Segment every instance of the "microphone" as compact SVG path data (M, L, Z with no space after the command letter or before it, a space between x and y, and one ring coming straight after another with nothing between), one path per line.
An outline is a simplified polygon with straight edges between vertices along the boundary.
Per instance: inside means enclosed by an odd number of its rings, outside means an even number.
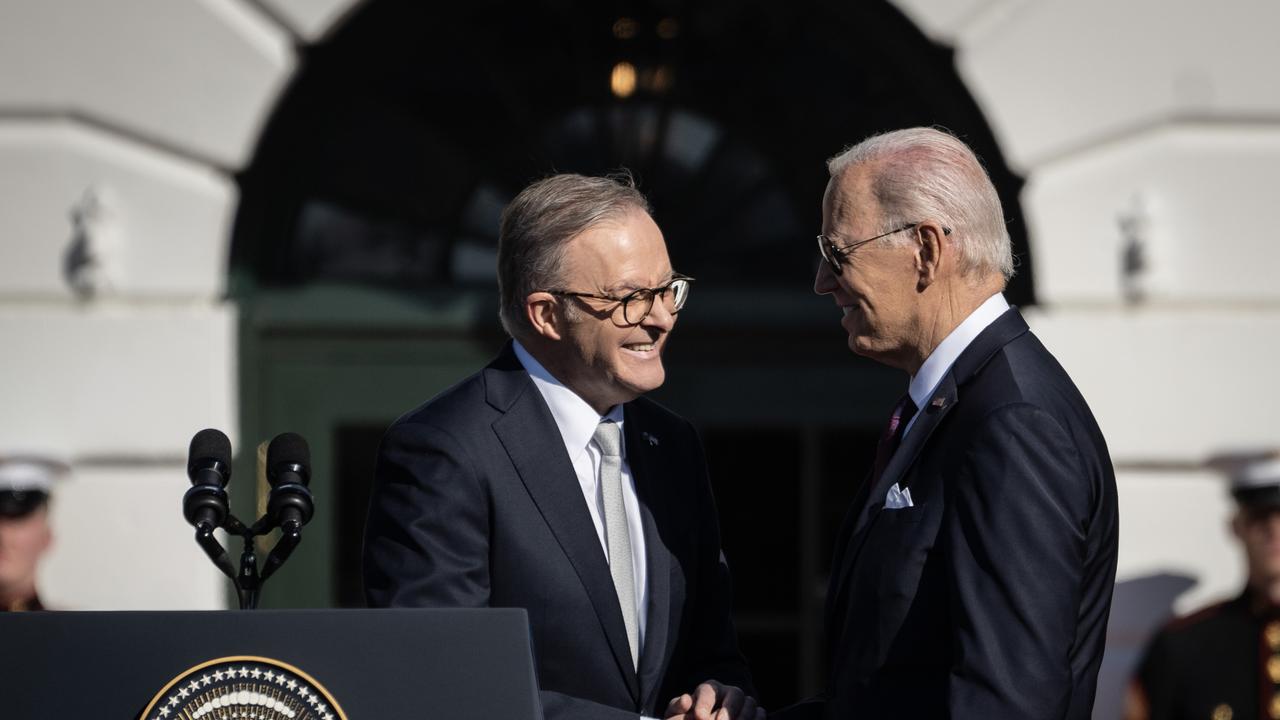
M273 439L267 448L267 477L271 488L268 504L268 517L287 534L297 531L312 518L314 511L312 495L307 487L310 479L310 452L306 439L295 433L282 433Z
M227 436L217 429L208 428L199 432L192 438L189 449L188 475L193 487L186 492L183 499L184 516L189 523L206 533L226 523L229 510L225 488L231 477L231 445Z
M304 438L295 433L283 433L273 439L267 448L267 478L271 487L266 518L274 526L281 527L281 536L276 546L272 549L263 565L260 581L264 581L278 570L288 558L301 540L301 528L313 517L314 507L312 496L307 487L310 477L310 454L308 445Z
M225 433L211 428L198 432L190 443L188 461L188 476L193 485L183 496L183 509L186 520L196 528L195 538L206 554L223 573L234 580L236 576L234 568L225 550L214 536L214 530L231 522L240 525L229 513L227 494L225 488L231 477L231 444Z

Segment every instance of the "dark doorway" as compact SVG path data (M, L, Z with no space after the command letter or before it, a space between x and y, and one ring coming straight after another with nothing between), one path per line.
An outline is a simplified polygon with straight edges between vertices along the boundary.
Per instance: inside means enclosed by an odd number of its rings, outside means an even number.
M332 466L335 472L333 502L345 511L337 515L334 531L330 538L336 571L333 576L332 595L336 606L349 608L366 606L361 582L361 557L365 515L361 510L369 506L375 456L383 433L390 422L368 424L342 425L334 429L334 456Z
M373 0L324 43L307 49L301 69L284 95L241 182L243 194L232 251L235 278L256 288L324 281L370 284L415 293L431 287L491 287L498 212L529 180L560 170L595 174L630 167L651 199L680 270L699 278L700 286L808 288L827 156L876 131L914 125L941 125L960 135L984 158L1003 197L1021 270L1008 293L1015 304L1033 303L1025 229L1017 199L1022 182L1008 170L985 120L954 70L950 49L932 44L888 2L598 2L560 0L455 3Z

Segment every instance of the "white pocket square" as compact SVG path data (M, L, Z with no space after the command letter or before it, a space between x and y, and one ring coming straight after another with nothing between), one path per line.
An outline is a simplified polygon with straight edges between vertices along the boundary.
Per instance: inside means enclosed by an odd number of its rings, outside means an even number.
M895 510L913 507L913 504L909 488L901 489L896 482L887 492L885 500L884 509L889 510Z

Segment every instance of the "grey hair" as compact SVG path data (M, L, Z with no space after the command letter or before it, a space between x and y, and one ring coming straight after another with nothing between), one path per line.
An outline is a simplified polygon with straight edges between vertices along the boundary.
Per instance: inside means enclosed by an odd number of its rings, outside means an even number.
M927 219L934 219L952 229L951 238L960 251L960 272L967 276L982 278L998 271L1006 282L1015 274L1012 248L999 196L980 160L966 144L951 134L934 128L916 127L872 136L832 157L826 164L833 179L856 165L870 172L870 185L882 216L884 232ZM900 237L886 239L892 242L906 242Z
M637 188L630 172L622 171L603 177L590 177L574 174L559 174L536 181L520 192L505 209L501 216L498 247L498 281L500 297L499 317L504 328L512 338L522 338L532 330L525 309L525 301L531 293L557 287L562 281L566 249L570 240L599 224L621 218L634 209L652 214L649 202Z

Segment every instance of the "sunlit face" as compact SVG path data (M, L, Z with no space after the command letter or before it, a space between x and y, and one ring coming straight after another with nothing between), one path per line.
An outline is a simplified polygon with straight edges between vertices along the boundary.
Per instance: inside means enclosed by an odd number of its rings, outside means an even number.
M661 354L676 320L659 298L646 318L636 326L626 326L621 308L612 301L590 298L561 297L561 302L577 304L576 312L562 313L564 321L561 340L554 344L549 370L599 412L662 386L665 376ZM648 214L636 208L621 218L594 226L570 241L566 253L564 287L574 291L621 297L636 289L660 287L671 279L673 273L662 233Z
M47 508L43 506L21 517L0 517L0 591L22 588L34 582L38 561L52 541L47 515Z
M914 250L910 245L894 244L895 237L864 244L846 255L839 275L834 274L826 262L819 263L813 290L819 295L830 295L843 314L841 323L848 334L848 343L851 351L891 366L906 369L912 341L917 335L916 303L919 278ZM840 248L885 232L869 183L869 173L863 168L854 165L829 181L823 200L823 232Z
M1280 508L1245 508L1237 515L1233 523L1233 529L1245 548L1251 584L1264 586L1280 580Z

